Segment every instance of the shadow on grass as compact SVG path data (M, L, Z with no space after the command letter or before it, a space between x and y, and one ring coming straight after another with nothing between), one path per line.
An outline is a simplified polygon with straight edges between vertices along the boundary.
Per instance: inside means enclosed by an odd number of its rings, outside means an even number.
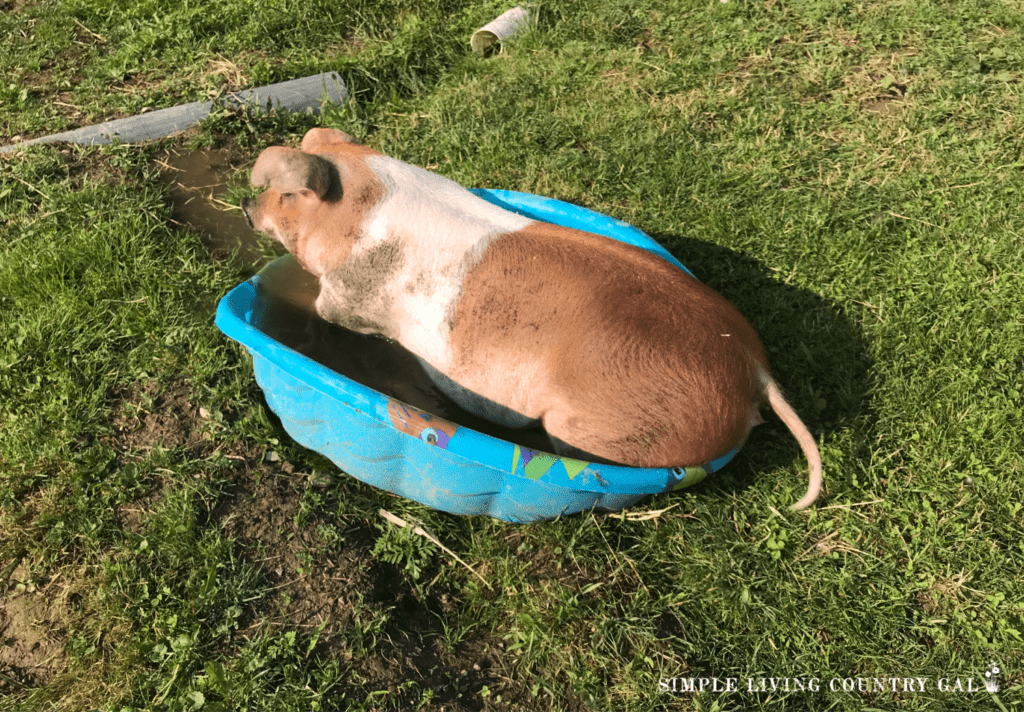
M707 242L655 232L650 236L666 247L701 280L732 303L752 323L766 349L774 378L782 387L787 399L821 445L827 445L833 434L868 414L869 360L859 328L841 308L809 290L786 283L784 277L748 255ZM720 473L716 473L691 491L701 493L716 487L730 494L745 490L753 481L749 473L760 473L789 466L797 459L806 472L806 463L800 448L784 424L765 408L766 423L754 429L740 453ZM783 483L801 490L800 482ZM827 457L823 455L823 466L828 470Z

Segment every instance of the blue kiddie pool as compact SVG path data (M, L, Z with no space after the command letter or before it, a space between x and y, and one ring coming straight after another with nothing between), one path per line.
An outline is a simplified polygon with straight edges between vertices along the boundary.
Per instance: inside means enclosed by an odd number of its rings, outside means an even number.
M532 522L593 509L616 511L631 506L643 497L692 485L728 463L736 450L698 468L639 468L593 463L553 455L538 446L480 432L487 427L474 427L402 400L401 390L390 395L344 375L274 337L280 322L294 321L294 316L275 314L270 279L294 260L290 255L278 259L254 277L234 288L219 303L215 323L223 333L244 345L251 355L256 379L287 432L299 443L327 457L345 472L369 484L451 514L486 515L510 522ZM473 190L475 194L496 205L531 218L608 236L655 253L687 272L684 266L646 234L619 220L560 201L511 191ZM352 336L370 350L387 341L378 337Z

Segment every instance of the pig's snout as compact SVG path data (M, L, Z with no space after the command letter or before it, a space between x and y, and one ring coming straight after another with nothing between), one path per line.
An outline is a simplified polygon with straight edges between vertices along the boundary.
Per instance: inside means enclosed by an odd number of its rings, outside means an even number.
M243 215L247 223L250 228L254 228L253 222L249 212L249 206L251 202L249 198L243 197L240 204Z

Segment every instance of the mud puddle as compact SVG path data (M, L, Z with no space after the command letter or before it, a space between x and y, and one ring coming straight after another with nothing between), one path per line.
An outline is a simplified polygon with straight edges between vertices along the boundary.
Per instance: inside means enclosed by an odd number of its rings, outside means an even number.
M248 169L252 158L236 148L213 148L182 152L169 151L157 160L162 180L168 186L172 205L172 219L178 224L204 234L205 243L215 258L226 258L235 248L240 249L242 259L258 261L264 253L260 237L248 226L238 205L227 200L227 182L235 173Z

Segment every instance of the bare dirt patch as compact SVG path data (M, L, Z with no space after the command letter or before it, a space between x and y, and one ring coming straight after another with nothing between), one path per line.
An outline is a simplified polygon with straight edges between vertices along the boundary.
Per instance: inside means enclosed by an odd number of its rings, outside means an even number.
M897 114L902 110L904 103L900 97L892 96L882 96L861 103L861 109L866 112L873 113L879 115L886 115Z
M969 578L962 572L958 576L947 578L941 578L932 582L926 590L920 591L915 594L915 602L922 611L929 615L936 615L950 612L960 600L961 590Z
M70 144L63 144L60 153L64 157L68 180L76 187L83 187L90 184L100 183L110 186L120 185L128 179L128 172L124 167L120 166L109 156L98 153L93 153L84 156L80 154L79 149Z
M111 443L122 453L147 451L158 445L168 450L201 442L203 438L201 409L192 402L190 387L181 380L163 387L155 380L133 384L126 389L115 391L112 396L115 403L113 424L116 431Z
M27 4L26 0L0 0L0 11L9 12L14 12L22 10Z
M67 669L64 649L66 634L59 614L54 608L52 592L46 587L38 589L30 582L26 566L22 563L3 585L3 593L0 597L0 696L7 689L22 685L29 687L45 684Z
M901 66L904 55L894 54L886 58L873 58L844 77L841 93L858 104L863 111L884 116L895 114L902 110L910 101L907 95L911 85L915 83L916 77L905 72Z

